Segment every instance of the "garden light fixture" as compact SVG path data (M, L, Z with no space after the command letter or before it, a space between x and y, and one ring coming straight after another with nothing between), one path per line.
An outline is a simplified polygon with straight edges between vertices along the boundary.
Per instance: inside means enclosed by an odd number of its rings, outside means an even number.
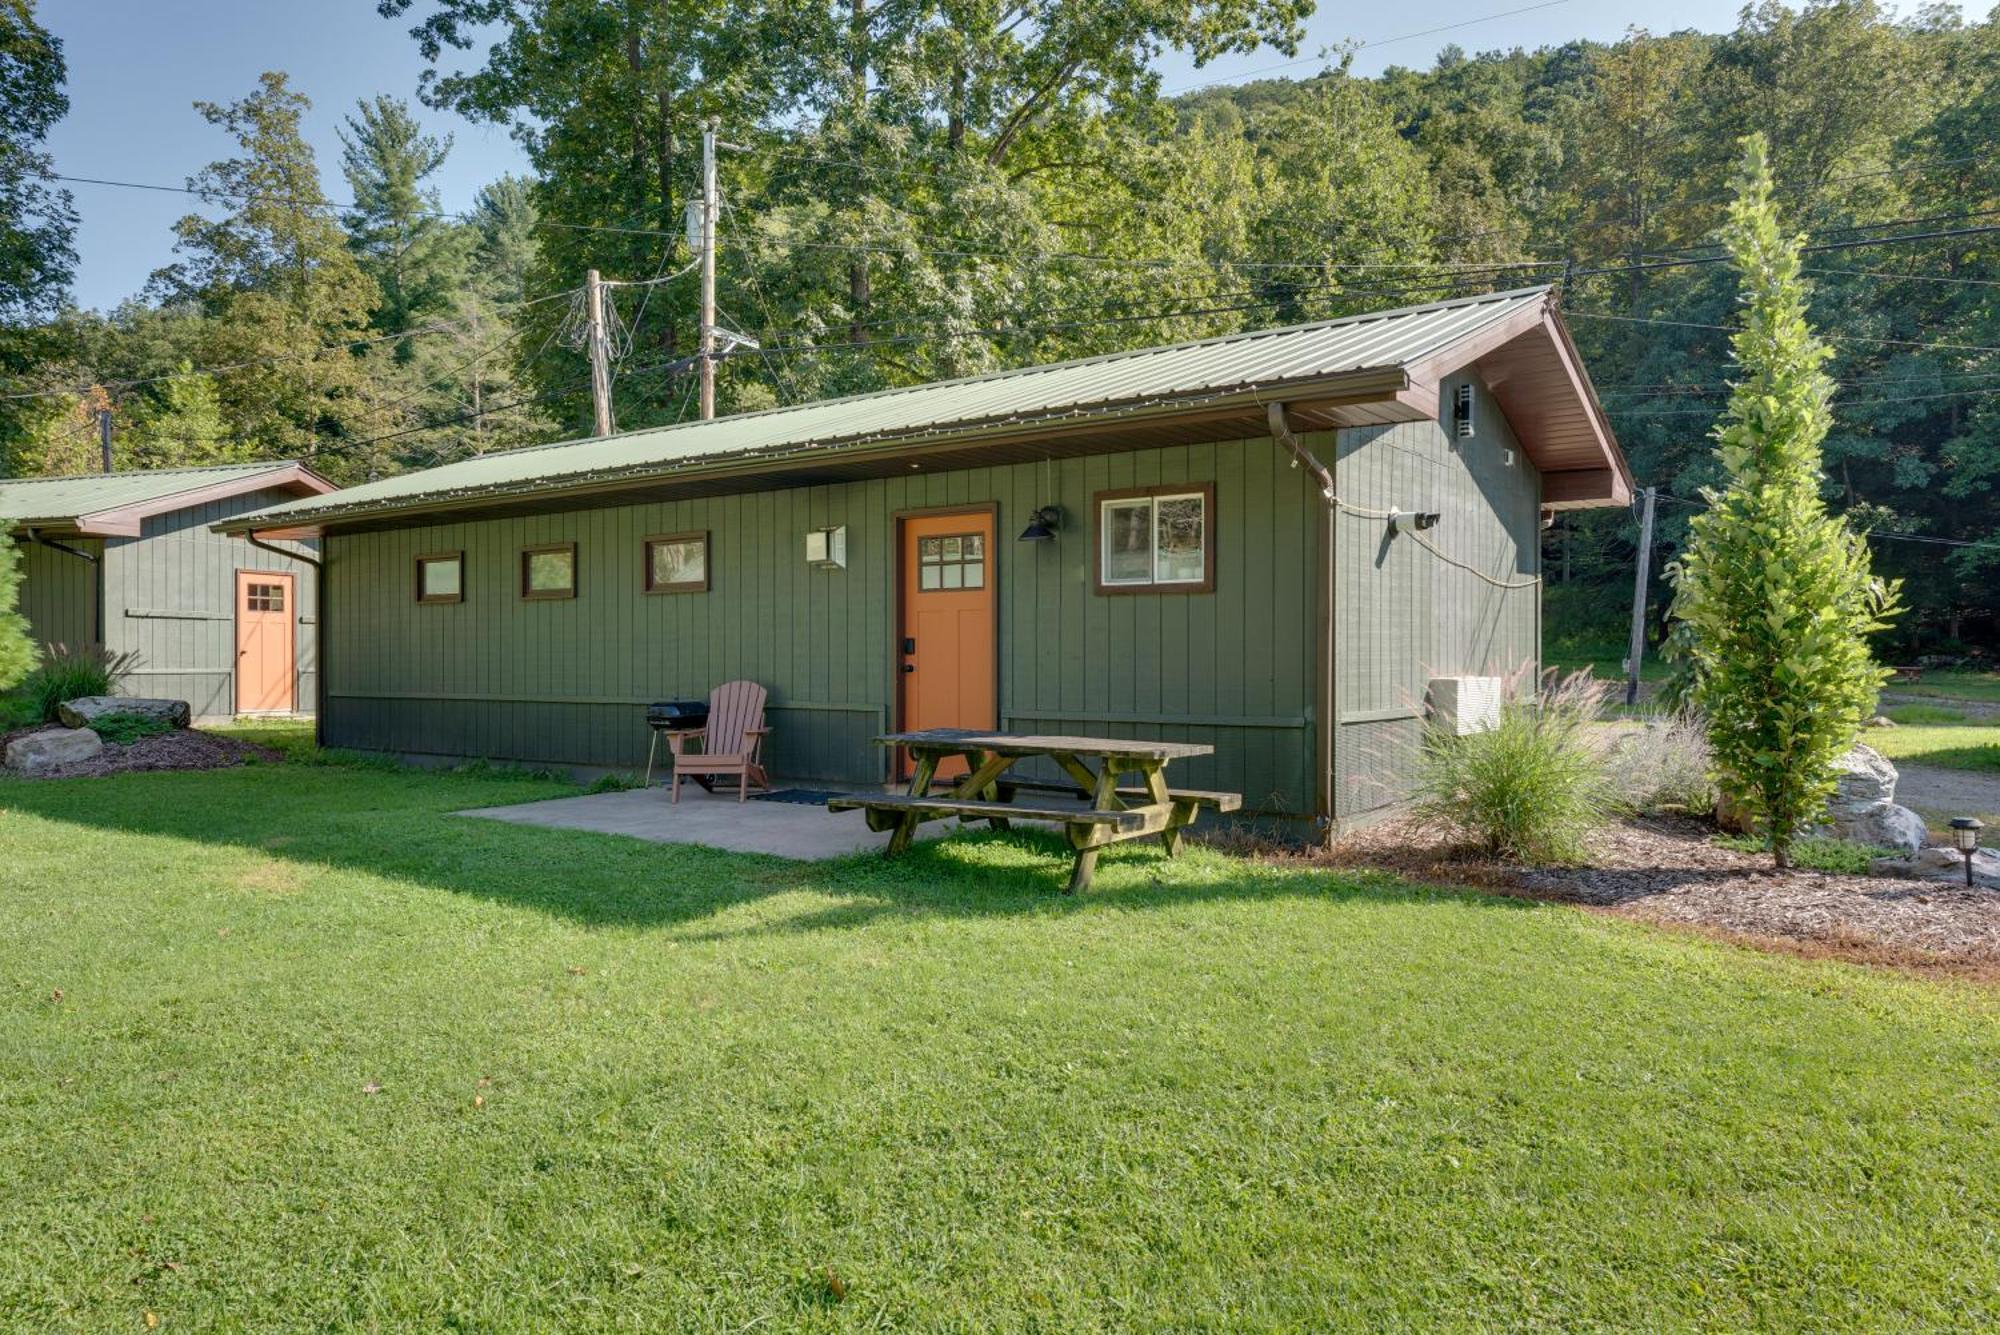
M1974 817L1957 817L1950 822L1953 846L1960 851L1964 859L1966 883L1969 888L1973 885L1973 857L1979 846L1979 835L1984 823Z

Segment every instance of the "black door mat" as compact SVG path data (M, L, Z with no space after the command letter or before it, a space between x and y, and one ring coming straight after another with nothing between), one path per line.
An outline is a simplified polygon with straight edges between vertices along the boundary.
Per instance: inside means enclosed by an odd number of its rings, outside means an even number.
M824 805L828 800L844 795L836 791L796 788L788 788L753 794L751 800L803 805Z

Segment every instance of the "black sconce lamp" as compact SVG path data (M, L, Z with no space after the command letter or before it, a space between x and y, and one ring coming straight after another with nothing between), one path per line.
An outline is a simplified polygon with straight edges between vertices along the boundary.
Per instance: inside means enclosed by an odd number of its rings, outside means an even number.
M1053 505L1044 505L1034 512L1030 523L1019 536L1019 541L1054 541L1061 522L1062 513L1060 507Z

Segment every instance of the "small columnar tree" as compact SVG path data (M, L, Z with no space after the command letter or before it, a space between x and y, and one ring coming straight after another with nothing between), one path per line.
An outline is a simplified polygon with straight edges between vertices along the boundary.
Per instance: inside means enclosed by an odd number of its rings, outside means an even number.
M1864 538L1827 510L1821 495L1821 444L1830 426L1833 382L1822 367L1832 354L1808 327L1800 239L1780 230L1764 138L1747 137L1723 240L1741 277L1739 327L1731 339L1739 375L1715 437L1726 485L1703 492L1708 508L1693 519L1687 551L1671 572L1677 586L1673 612L1685 626L1694 701L1705 713L1720 786L1768 832L1776 864L1787 868L1794 837L1816 814L1834 786L1833 761L1851 745L1887 674L1874 663L1867 640L1898 610L1898 589L1873 576Z
M23 574L20 554L13 539L11 525L0 520L0 691L10 689L26 677L37 665L39 655L25 618L18 609Z

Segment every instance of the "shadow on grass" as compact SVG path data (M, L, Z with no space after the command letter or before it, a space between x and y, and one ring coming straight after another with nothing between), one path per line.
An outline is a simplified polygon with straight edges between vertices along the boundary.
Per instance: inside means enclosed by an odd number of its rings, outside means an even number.
M805 891L839 900L749 931L801 932L860 927L880 918L918 913L978 917L1146 910L1202 901L1313 897L1382 902L1449 898L1500 911L1521 911L1524 902L1415 884L1388 875L1235 857L1195 847L1178 860L1151 844L1116 847L1103 853L1094 887L1078 896L1060 894L1069 872L1070 849L1053 831L964 831L918 844L895 861L869 852L817 864L579 831L553 830L455 818L451 813L470 807L576 795L571 786L520 776L277 764L197 773L135 774L83 780L0 782L0 812L30 815L88 830L161 837L430 887L546 913L590 926L656 928L692 923L756 900ZM101 855L78 843L79 870Z

